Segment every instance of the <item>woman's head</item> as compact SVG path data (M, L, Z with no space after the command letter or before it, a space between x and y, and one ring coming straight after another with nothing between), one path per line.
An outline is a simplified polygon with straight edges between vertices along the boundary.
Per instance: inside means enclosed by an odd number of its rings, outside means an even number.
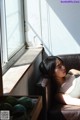
M42 61L39 67L41 72L45 75L51 77L55 77L57 79L65 77L66 73L66 69L63 63L63 62L59 57L55 56L48 56L47 58Z

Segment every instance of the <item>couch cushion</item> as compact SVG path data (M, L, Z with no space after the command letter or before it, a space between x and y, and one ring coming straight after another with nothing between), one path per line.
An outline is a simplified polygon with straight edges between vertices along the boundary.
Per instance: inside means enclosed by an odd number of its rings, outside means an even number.
M54 107L49 110L49 114L48 119L51 120L80 120L80 106L68 105L59 105L55 107Z
M67 120L80 120L80 106L75 105L77 106L71 105L65 105L61 108L61 112L66 119Z

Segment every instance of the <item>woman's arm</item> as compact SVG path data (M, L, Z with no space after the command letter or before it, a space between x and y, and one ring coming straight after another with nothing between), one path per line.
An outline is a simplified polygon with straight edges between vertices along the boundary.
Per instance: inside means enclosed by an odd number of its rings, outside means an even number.
M57 101L63 104L74 105L80 105L80 99L71 97L70 95L61 93L57 93L56 98Z
M75 69L71 69L71 71L70 69L68 73L70 73L74 75L80 75L80 71Z

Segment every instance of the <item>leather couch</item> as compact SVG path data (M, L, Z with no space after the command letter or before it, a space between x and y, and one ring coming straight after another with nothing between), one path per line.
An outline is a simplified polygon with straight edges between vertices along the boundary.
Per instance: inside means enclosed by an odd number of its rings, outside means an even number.
M49 79L47 79L42 76L41 75L40 82L39 80L38 84L40 88L41 93L43 100L43 112L42 117L43 115L43 120L79 120L80 118L80 106L69 105L65 105L58 103L57 102L54 98L54 93L52 93L51 89L51 85ZM58 55L64 62L67 69L67 71L74 68L75 69L80 70L80 54L68 54L66 55Z

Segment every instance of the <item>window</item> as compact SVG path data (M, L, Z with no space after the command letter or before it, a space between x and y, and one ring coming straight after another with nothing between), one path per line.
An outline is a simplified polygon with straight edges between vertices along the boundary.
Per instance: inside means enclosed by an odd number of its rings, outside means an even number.
M2 24L1 22L2 27L1 25L2 37L2 50L1 54L2 58L2 62L3 74L11 65L12 63L13 65L14 60L15 62L17 58L18 60L18 57L22 54L25 49L24 47L25 45L25 41L24 37L25 39L24 32L24 16L23 11L24 13L23 8L23 0L1 0L1 8L2 6L1 11L2 9L1 14L1 20ZM21 51L21 52L18 51L22 50ZM17 52L17 56L16 54Z
M29 47L36 47L40 45L41 43L42 36L41 33L41 19L40 6L41 8L40 4L40 0L24 0L25 4L25 19L26 31L26 35L27 43Z

